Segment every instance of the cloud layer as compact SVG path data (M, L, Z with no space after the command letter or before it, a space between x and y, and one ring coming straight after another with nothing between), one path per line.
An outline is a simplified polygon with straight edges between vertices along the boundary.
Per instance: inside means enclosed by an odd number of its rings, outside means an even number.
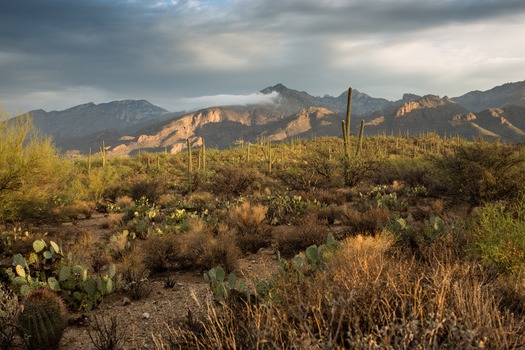
M11 111L23 111L37 108L62 109L84 102L102 102L129 98L144 99L173 111L180 110L187 101L204 102L198 96L243 95L278 83L316 95L338 95L350 85L373 96L397 99L405 92L459 95L474 89L487 89L503 83L525 79L525 46L520 42L525 33L525 2L521 0L328 0L113 0L26 0L6 2L0 12L0 101Z

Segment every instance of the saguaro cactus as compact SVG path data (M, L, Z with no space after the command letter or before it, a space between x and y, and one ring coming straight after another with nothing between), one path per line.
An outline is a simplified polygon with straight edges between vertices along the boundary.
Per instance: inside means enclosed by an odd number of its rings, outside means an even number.
M192 153L190 140L188 137L187 142L188 162L188 192L192 192L192 167L193 169L192 162Z
M26 344L28 349L56 349L62 337L66 323L65 319L66 313L66 309L62 300L54 291L46 288L34 290L28 293L24 299L22 304L23 308L18 318L21 334Z
M202 166L202 174L206 174L206 152L205 141L203 137L202 142L201 148Z
M104 139L100 148L100 152L102 160L102 167L104 168L106 167L107 155L107 151L106 149Z
M92 160L92 152L91 148L89 148L88 159L88 174L92 173L91 172Z
M358 143L356 151L356 156L359 156L360 153L362 148L362 144L364 135L365 120L361 120L360 131L359 136Z
M352 89L353 88L349 87L348 92L346 117L345 121L342 121L342 126L344 146L344 158L345 156L344 165L344 171L345 185L349 185L350 160L350 125L351 113L352 93Z

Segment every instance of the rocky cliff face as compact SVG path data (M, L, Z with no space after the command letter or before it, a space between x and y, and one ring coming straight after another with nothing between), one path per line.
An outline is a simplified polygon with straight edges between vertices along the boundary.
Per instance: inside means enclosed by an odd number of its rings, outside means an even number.
M410 98L399 107L394 109L388 109L382 114L368 121L367 128L369 133L382 133L392 134L408 132L412 135L423 132L436 132L442 136L458 134L469 139L479 136L491 139L497 138L507 142L525 142L525 134L523 127L525 123L525 107L517 107L492 108L479 112L471 112L455 101L446 97L441 98L434 95L427 95L418 99Z

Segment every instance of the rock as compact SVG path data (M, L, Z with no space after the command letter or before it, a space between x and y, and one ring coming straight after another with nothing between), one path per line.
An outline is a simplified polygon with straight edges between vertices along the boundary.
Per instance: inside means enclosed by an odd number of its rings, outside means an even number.
M124 297L122 302L122 306L126 306L130 304L131 304L131 300L129 298L125 297Z
M142 316L144 319L148 319L150 318L150 314L148 312L144 312L142 315Z

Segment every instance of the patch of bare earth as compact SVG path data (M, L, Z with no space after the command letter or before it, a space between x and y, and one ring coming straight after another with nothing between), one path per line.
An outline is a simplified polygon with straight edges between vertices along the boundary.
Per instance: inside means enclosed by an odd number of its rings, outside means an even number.
M206 309L198 306L204 306L212 300L209 286L205 283L201 272L172 272L161 275L152 275L146 285L151 288L151 293L145 298L124 303L124 299L129 297L126 293L121 291L105 297L102 303L96 309L83 314L70 314L70 321L60 344L60 349L96 349L90 337L90 333L95 338L99 336L96 330L96 322L109 324L112 317L116 318L118 327L123 331L126 349L154 349L155 345L152 336L157 337L167 336L166 325L185 319L189 311L195 316L199 315L199 310ZM240 259L237 275L244 276L248 279L252 276L262 279L269 278L277 266L277 257L273 249L262 249L258 253ZM57 235L62 231L68 235L74 235L74 231L87 230L102 235L109 235L113 233L107 227L107 217L96 215L92 219L80 221L74 225L66 225L56 229ZM164 283L169 276L175 283L173 287L167 288Z

